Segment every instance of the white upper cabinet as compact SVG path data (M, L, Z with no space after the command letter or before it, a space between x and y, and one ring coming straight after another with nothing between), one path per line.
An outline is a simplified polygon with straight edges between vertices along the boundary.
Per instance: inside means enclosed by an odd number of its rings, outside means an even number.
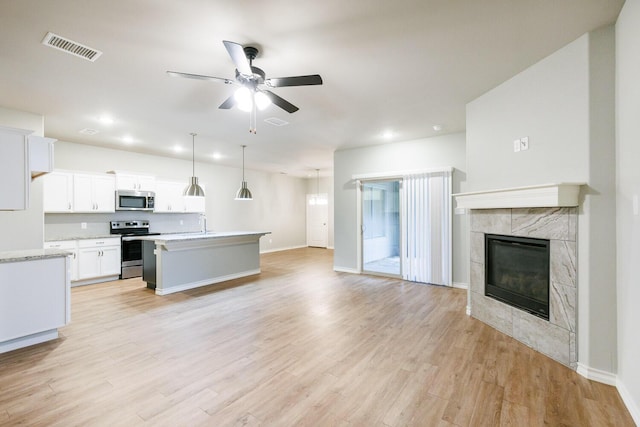
M184 197L183 192L187 185L187 182L167 181L157 181L154 213L205 213L205 197Z
M29 193L31 179L52 170L53 162L53 139L31 136L32 131L5 127L0 127L0 210L26 210L29 205Z
M94 213L106 213L115 212L115 179L112 175L102 174L77 173L57 171L44 176L43 203L44 212L49 213L77 212Z
M44 212L73 212L73 174L65 172L53 172L43 177L43 204Z
M115 212L115 181L113 177L108 175L78 174L74 174L73 195L73 212L80 212L96 213L100 212Z
M169 181L156 181L156 188L154 212L163 213L181 213L185 211L185 207L184 198L182 194L186 185L185 183Z
M156 191L156 180L154 176L148 175L143 175L117 171L111 171L109 172L115 174L116 180L116 188L119 190L150 191Z
M34 178L44 174L52 172L54 167L54 145L55 139L31 135L28 137L29 151L29 160L31 177Z

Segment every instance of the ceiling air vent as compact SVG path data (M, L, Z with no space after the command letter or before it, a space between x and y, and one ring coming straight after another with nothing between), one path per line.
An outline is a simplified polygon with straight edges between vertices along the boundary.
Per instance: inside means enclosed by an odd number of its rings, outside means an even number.
M42 44L82 58L92 62L95 62L102 54L102 52L65 38L50 32L48 32L42 40Z
M275 126L282 126L287 125L290 123L286 121L275 117L271 117L264 120L265 122Z

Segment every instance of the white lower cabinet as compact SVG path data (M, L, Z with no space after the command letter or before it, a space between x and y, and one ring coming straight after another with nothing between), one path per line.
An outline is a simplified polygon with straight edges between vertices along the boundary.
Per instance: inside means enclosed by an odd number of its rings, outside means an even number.
M78 281L78 256L77 241L73 240L66 240L64 241L53 241L45 242L44 247L46 249L57 249L64 250L71 253L70 272L70 281Z
M44 249L58 249L65 250L71 253L70 278L72 286L76 286L113 280L119 277L121 270L121 243L119 237L115 238L110 237L101 239L87 239L56 241L45 242Z
M103 277L119 276L121 268L120 238L106 238L104 239L86 239L78 241L78 278L79 280Z

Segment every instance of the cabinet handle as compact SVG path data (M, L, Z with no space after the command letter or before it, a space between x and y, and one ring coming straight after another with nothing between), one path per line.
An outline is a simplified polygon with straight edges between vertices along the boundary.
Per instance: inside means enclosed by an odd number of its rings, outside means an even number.
M71 202L68 202L68 210L71 210Z
M76 259L76 253L72 253L73 260L74 259Z

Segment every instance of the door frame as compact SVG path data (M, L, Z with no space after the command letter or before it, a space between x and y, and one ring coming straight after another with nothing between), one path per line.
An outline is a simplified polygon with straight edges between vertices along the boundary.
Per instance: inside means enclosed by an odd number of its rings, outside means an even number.
M306 215L306 243L307 247L316 247L323 248L320 246L309 246L309 208L310 204L309 202L312 197L323 198L327 203L323 206L326 206L326 221L325 225L326 239L326 246L323 246L325 249L329 247L329 220L328 193L311 193L306 195L306 203L305 207Z
M403 205L403 177L399 175L395 176L382 176L362 177L356 179L356 197L357 203L356 212L357 224L356 222L357 232L357 243L356 247L357 261L357 274L365 273L363 259L363 214L362 209L363 187L364 183L377 182L399 181L399 229L402 230L402 218L404 214ZM366 274L377 275L387 277L402 278L402 258L404 254L404 237L401 231L399 233L399 246L401 263L400 264L400 271L399 275L393 275L375 272L366 271Z

